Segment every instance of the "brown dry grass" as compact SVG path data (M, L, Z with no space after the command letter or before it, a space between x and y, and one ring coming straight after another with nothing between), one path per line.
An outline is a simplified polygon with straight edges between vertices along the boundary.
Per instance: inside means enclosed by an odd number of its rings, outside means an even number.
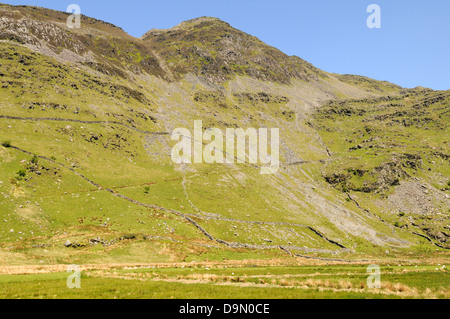
M232 285L244 287L280 288L303 289L316 289L320 291L349 292L354 292L358 293L365 292L373 294L394 295L403 298L450 298L450 289L442 287L439 289L432 289L428 288L422 291L401 283L382 282L381 289L368 289L364 282L358 283L354 283L345 280L333 281L328 279L324 280L309 278L305 280L290 278L273 279L269 282L264 278L258 278L256 281L248 282L249 277L255 279L255 276L231 276L211 274L198 274L178 275L171 277L164 274L154 272L140 273L120 273L106 269L101 270L95 270L87 272L86 275L96 277L146 281L147 280L157 281L174 282L185 284L202 284L225 285Z
M256 265L260 267L274 267L312 265L324 265L329 263L321 261L308 262L310 260L281 259L265 260L258 260L254 259L231 261L227 260L223 261L197 262L193 263L182 262L158 263L121 263L99 264L92 264L80 265L83 270L96 270L119 269L133 269L154 267L157 268L198 268L202 267L209 268L223 268L224 266L236 268L251 267ZM66 271L68 265L60 265L0 265L0 275L40 274L45 273L52 273Z

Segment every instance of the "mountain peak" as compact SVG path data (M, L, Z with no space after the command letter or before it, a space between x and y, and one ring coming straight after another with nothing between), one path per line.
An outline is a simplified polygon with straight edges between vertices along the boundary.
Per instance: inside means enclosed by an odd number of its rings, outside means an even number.
M212 17L200 17L185 21L170 29L153 29L147 32L141 39L157 53L166 60L174 73L181 74L192 73L206 77L215 82L223 82L235 75L249 76L257 79L285 83L289 83L293 77L307 81L317 77L319 71L301 59L290 57L279 50L266 44L257 38L233 27L228 23L218 18Z
M230 24L220 19L215 17L210 17L204 16L184 21L175 26L171 28L165 29L160 29L154 28L145 33L140 39L145 40L155 35L162 33L169 32L173 32L177 30L189 30L192 28L199 28L211 26L218 26L231 28Z
M201 23L220 24L230 26L228 23L216 17L212 17L205 16L201 17L200 17L188 20L185 21L180 23L178 26L180 26L197 25Z

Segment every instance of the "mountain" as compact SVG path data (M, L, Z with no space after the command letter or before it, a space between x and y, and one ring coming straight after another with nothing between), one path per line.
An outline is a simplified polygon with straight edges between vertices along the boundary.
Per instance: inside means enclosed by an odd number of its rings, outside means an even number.
M288 55L216 18L204 17L184 22L168 30L150 30L141 38L135 38L113 25L82 15L81 29L71 29L65 24L69 14L36 7L0 5L0 143L0 260L6 264L146 262L239 259L289 258L295 255L311 258L359 259L363 256L389 257L445 253L449 246L449 164L448 125L450 92L420 88L410 89L360 76L333 74L320 70L298 57ZM261 175L258 165L238 164L175 164L171 159L172 131L177 128L193 129L195 120L201 120L204 128L279 128L281 166L277 174Z

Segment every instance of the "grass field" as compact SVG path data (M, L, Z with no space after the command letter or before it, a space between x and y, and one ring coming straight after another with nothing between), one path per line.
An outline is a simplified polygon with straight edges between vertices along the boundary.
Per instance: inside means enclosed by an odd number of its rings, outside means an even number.
M325 264L294 266L290 265L278 266L258 266L245 263L240 266L215 263L207 264L180 264L175 267L168 264L156 264L149 266L123 266L111 267L94 266L81 268L81 289L68 289L67 280L71 273L60 270L52 273L18 274L8 274L0 275L0 298L63 299L138 299L142 298L151 299L303 299L342 299L415 298L439 298L448 299L450 295L450 276L447 269L442 265L381 265L381 288L370 289L367 285L367 265L349 265ZM22 268L17 273L26 271ZM37 268L29 271L38 272Z

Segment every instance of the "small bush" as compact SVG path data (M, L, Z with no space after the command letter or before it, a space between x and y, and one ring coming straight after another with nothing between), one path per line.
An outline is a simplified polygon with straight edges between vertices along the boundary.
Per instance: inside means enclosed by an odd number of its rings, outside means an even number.
M16 174L18 175L17 179L20 180L26 176L26 171L24 170L19 170Z
M405 213L404 212L400 212L399 215L400 217L404 217L405 215Z
M150 187L148 186L147 185L144 189L144 193L148 194L150 190Z
M31 163L35 165L38 165L39 159L35 154L31 160Z
M4 141L2 144L2 146L7 148L11 147L11 142L9 141Z

